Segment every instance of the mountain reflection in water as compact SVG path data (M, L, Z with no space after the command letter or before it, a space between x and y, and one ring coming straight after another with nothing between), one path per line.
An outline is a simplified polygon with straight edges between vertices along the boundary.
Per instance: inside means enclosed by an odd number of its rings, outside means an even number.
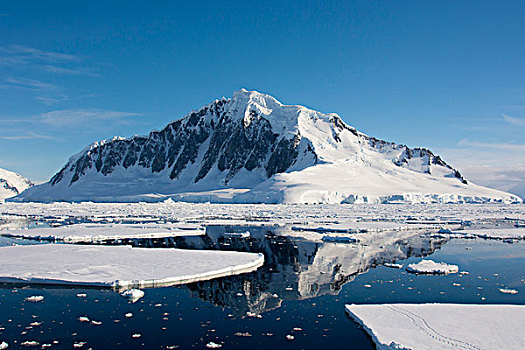
M360 241L356 243L323 243L320 238L312 239L310 234L303 237L299 234L288 235L281 226L226 226L218 225L206 227L206 235L181 237L159 240L136 241L135 244L153 247L174 247L186 249L214 249L264 253L266 264L255 272L195 283L187 285L193 295L217 305L232 308L237 315L242 315L248 312L258 314L278 308L284 300L294 300L311 298L323 295L337 295L344 284L353 280L358 274L363 273L376 266L409 258L429 255L445 243L446 239L432 237L414 232L395 232L367 233L355 235Z

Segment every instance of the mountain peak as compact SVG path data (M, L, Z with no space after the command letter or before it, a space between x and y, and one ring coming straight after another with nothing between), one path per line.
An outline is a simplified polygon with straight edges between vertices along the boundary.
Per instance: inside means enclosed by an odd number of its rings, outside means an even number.
M66 200L122 201L175 199L189 201L295 203L387 202L399 200L417 202L449 201L458 202L517 201L517 197L467 183L460 173L427 149L407 147L367 136L348 125L335 113L326 114L301 106L283 104L268 94L242 89L233 94L232 98L218 100L171 123L161 130L126 139L116 138L97 143L72 157L62 169L47 183L26 191L15 199L37 201Z

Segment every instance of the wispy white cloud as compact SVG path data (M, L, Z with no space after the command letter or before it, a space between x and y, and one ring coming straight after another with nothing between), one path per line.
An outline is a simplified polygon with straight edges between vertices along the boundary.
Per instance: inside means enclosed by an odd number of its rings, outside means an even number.
M55 139L55 137L49 135L34 133L29 132L29 133L22 134L4 135L0 135L0 140L24 140L39 139L43 139L48 140Z
M84 123L105 121L110 120L120 120L131 117L140 116L138 113L114 111L110 110L92 109L71 109L67 110L57 110L41 114L39 117L42 122L53 125L58 127L62 127Z
M504 150L508 150L525 151L525 144L502 143L492 143L486 142L470 141L465 139L460 141L459 141L458 145L461 146L473 147L478 148L495 149Z
M524 126L525 126L525 118L520 118L514 117L504 114L503 115L503 120L513 125Z
M72 100L68 96L64 97L66 93L64 84L68 82L65 80L62 84L57 76L100 77L100 73L95 69L86 66L83 57L77 55L42 49L20 45L10 45L6 46L0 46L0 75L7 76L11 75L11 78L0 80L0 90L9 91L17 91L38 94L35 98L46 105L50 105ZM53 84L46 81L53 76Z
M447 163L459 170L464 177L469 181L477 184L516 194L522 197L525 196L525 144L503 143L496 143L462 140L455 147L447 148L436 148L435 151L440 154Z
M42 102L43 103L48 106L56 104L62 102L69 101L70 99L68 96L64 95L59 95L55 97L41 96L36 96L35 99Z
M97 77L101 75L97 73L92 70L83 68L67 68L54 65L44 65L43 69L51 73L59 74L72 75L82 75L86 76Z
M82 59L79 56L68 54L51 51L47 51L21 45L0 46L0 64L12 65L15 64L28 64L38 62L78 62Z
M15 90L36 91L40 91L53 90L57 88L55 85L38 80L20 77L16 78L8 78L4 80L2 84L0 84L0 89L9 90Z

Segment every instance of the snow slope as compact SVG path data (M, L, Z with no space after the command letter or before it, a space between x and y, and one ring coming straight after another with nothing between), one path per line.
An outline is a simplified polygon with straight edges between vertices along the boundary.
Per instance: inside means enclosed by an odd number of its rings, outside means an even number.
M7 198L15 196L21 193L25 190L33 185L29 180L18 174L4 169L0 168L0 202Z
M346 305L346 312L370 334L378 349L411 349L415 350L438 349L466 349L470 350L487 349L525 349L525 334L522 329L525 322L525 305L479 305L457 304L394 304L372 305L354 305Z
M116 138L95 143L69 159L66 165L47 183L35 187L12 200L17 201L101 201L105 202L158 201L168 199L195 202L266 203L376 203L407 202L412 203L503 202L507 203L522 202L517 196L475 185L466 181L461 174L427 149L407 147L369 137L343 122L336 113L326 114L297 105L284 105L271 96L253 91L240 90L234 93L233 98L218 100L146 136L136 136L128 139Z

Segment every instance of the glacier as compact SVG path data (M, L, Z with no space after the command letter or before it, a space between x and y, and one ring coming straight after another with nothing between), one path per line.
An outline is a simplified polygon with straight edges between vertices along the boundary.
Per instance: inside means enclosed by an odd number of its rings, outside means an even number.
M132 202L157 202L169 199L186 202L315 204L364 203L522 203L518 196L469 183L459 172L426 148L411 148L369 136L348 125L336 113L323 113L297 105L284 105L270 95L242 89L228 99L222 98L169 124L162 130L152 131L148 136L119 137L94 143L70 158L63 168L46 183L32 188L9 200L47 202L59 201Z

